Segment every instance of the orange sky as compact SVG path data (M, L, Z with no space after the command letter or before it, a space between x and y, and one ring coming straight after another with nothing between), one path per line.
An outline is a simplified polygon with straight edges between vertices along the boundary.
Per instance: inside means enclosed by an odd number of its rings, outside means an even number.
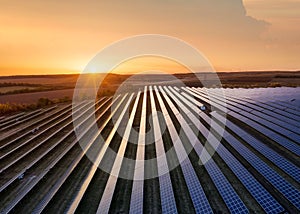
M300 0L234 0L192 0L188 1L178 0L167 1L155 0L149 1L131 0L126 2L121 0L85 1L81 0L69 1L40 1L36 0L26 1L12 1L1 1L0 14L0 75L36 74L65 73L80 72L97 52L109 44L125 37L146 33L164 34L177 37L188 42L200 50L211 62L216 69L220 71L259 70L295 70L300 69L300 12Z

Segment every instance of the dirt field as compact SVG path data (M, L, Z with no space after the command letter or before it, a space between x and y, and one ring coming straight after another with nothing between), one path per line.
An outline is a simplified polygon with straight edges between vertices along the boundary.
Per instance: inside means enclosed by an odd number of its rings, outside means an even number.
M77 80L78 76L79 75L73 74L71 75L46 75L26 76L6 76L0 77L0 83L16 83L35 84L51 85L55 85L62 86L60 85L67 86L74 86Z
M67 90L48 91L44 92L26 93L21 94L5 95L0 96L0 103L11 103L30 104L35 103L37 102L39 98L47 98L51 100L55 99L59 99L63 98L68 97L71 99L73 95L73 89L65 89Z
M26 89L29 90L34 89L34 87L22 86L13 86L9 87L0 87L0 93L4 93L11 92L18 90L22 90Z

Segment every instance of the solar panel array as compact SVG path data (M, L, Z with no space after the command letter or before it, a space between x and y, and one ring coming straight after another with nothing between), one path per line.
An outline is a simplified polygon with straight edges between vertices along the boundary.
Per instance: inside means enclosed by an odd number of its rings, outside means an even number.
M265 211L272 213L277 213L283 211L283 209L277 201L262 187L259 183L242 165L223 145L216 145L217 141L216 137L210 140L211 145L212 143L217 152L223 159L230 168L245 186L248 190L253 196L261 205ZM195 105L187 100L183 98L185 96L181 96L181 98L185 104L194 110L197 109ZM211 121L207 121L211 118L204 114L198 114L205 120L209 123ZM190 119L195 122L195 126L203 128L202 124L196 122L195 118L191 117ZM226 140L226 138L231 135L225 131L224 135ZM198 106L201 106L202 104L198 102ZM198 101L193 101L196 102ZM216 127L219 128L221 127Z
M269 127L264 126L256 121L252 119L251 115L248 114L248 118L243 115L246 114L244 111L235 107L231 106L227 108L232 111L229 111L228 114L244 122L248 125L254 128L258 131L261 132L273 140L293 153L294 153L299 156L300 156L300 146L295 142L290 140L285 137L274 131L276 128L274 124ZM201 94L199 91L193 89L191 90L197 93L198 91L202 97L200 98L209 103L211 103L211 102L205 94ZM216 100L216 102L212 104L218 108L218 106L222 106L225 101Z
M0 213L10 212L21 213L27 212L40 213L54 210L64 213L80 213L84 211L92 213L138 213L151 212L178 213L182 212L211 213L223 212L238 213L264 212L269 213L300 213L300 111L300 106L290 106L290 102L283 99L284 93L289 93L290 89L275 92L280 95L280 102L276 102L269 97L265 97L266 103L260 98L268 89L249 90L249 95L243 89L240 93L231 89L226 92L224 97L219 89L161 86L146 86L138 92L121 95L114 100L104 98L99 101L95 110L98 114L97 119L99 130L95 132L89 132L92 126L88 123L94 113L92 103L80 103L76 108L78 113L77 118L81 125L75 128L82 130L81 139L90 139L82 150L78 147L77 140L72 138L73 130L68 129L71 122L59 117L70 114L70 106L57 110L56 116L48 123L38 118L34 124L42 124L43 129L33 137L28 137L30 125L24 126L26 130L13 140L10 135L7 141L0 142L1 175L0 180ZM0 126L18 127L22 122L27 123L34 114L19 114L8 118L1 118ZM147 152L156 157L155 165L158 175L153 182L148 182L149 168L146 163ZM122 171L127 169L125 157L132 156L135 163L132 173L133 180L129 181L119 177ZM86 165L84 151L94 151L94 164ZM150 128L153 132L152 151L147 146L147 132ZM133 134L133 126L137 127L136 147L130 141ZM104 169L96 167L109 162L109 173L104 177ZM109 157L109 161L105 159L113 147L117 153ZM99 136L106 133L105 142L99 143ZM74 174L83 176L74 181ZM54 129L53 133L45 136L48 131ZM32 153L35 151L41 148L42 153ZM50 146L42 151L47 142ZM57 157L50 155L56 150ZM113 103L116 108L110 112ZM39 117L39 110L34 118ZM35 143L38 138L44 139ZM128 110L129 118L125 117ZM211 106L216 108L211 112ZM22 164L26 167L18 168ZM225 105L227 110L223 112ZM48 112L56 110L52 108ZM84 170L86 174L81 175Z

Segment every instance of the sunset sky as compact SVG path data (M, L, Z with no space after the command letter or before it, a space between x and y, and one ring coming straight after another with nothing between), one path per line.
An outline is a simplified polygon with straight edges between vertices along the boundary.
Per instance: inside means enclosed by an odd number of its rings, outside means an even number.
M90 1L77 0L71 1L53 1L33 0L25 1L1 0L0 15L0 75L39 74L65 73L80 72L98 51L111 43L123 38L139 34L163 34L177 37L189 43L199 49L210 61L217 71L264 70L300 70L300 0L169 0L127 0L112 0Z

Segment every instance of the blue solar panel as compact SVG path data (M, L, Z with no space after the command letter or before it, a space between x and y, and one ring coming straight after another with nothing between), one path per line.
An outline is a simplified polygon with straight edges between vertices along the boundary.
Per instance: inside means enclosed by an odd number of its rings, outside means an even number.
M298 120L300 116L299 110L297 109L290 108L291 106L288 107L280 105L278 103L282 103L281 101L277 101L277 103L272 102L266 102L266 104L271 105L277 109L278 109L285 112L290 113L288 114L295 116Z
M172 187L172 184L169 172L168 165L163 144L162 135L160 128L160 122L159 122L153 94L152 86L150 86L150 101L152 112L153 127L155 140L155 144L158 168L158 172L160 176L159 177L160 192L162 209L163 213L177 213L176 203Z
M280 114L272 112L277 108L274 107L273 106L271 110L269 110L270 108L269 106L260 102L252 100L248 98L247 101L243 101L243 100L238 98L226 95L226 97L227 101L231 100L236 102L239 104L235 106L240 106L240 104L243 104L251 108L250 110L245 109L242 109L250 112L255 112L255 114L259 116L258 114L262 112L264 112L264 114L261 114L259 115L266 119L267 115L272 117L268 117L271 122L276 118L286 123L292 124L293 125L300 126L300 118L297 122L293 116L291 118L287 118L287 117ZM294 126L289 126L282 123L278 124L281 125L286 128L291 128L291 130L298 132L295 128ZM219 95L218 94L211 92L215 90L213 89L209 89L210 93L217 95ZM282 110L276 109L280 111L278 112L280 113L285 111L281 109ZM234 103L230 102L231 104L235 105ZM263 106L267 107L268 108L263 108ZM255 110L256 111L252 111L251 109Z
M254 121L250 120L246 120L245 117L240 117L241 120L249 125L253 128L262 133L270 138L296 155L300 156L300 149L298 145L282 136L267 128L259 124Z
M222 144L217 145L217 139L211 138L210 143L218 150L216 150L220 156L226 163L234 173L263 208L267 213L277 213L283 211L284 209L266 190L243 166ZM182 101L193 109L197 109L189 101L185 99L181 96ZM207 115L203 114L198 114L206 121L211 119ZM196 123L194 118L189 118L194 122L196 127L201 131L200 124ZM223 136L232 137L228 132ZM181 106L179 102L176 103Z
M283 113L287 113L282 111L281 111L277 109L277 110L275 109L274 111L264 110L263 113L265 113L273 117L280 119L280 120L290 124L296 126L300 127L300 117L299 120L295 120L297 119L292 115L286 115L288 114L284 115Z
M254 103L263 107L264 108L270 110L268 111L272 111L278 108L275 108L277 107L271 106L269 105L260 101L254 100L248 100ZM281 109L280 111L282 111Z
M300 192L289 183L276 172L260 159L244 146L245 145L239 144L237 146L236 142L232 141L228 141L246 160L276 188L292 203L299 209L300 209Z
M276 113L280 114L288 118L290 118L296 121L300 121L300 117L296 115L290 113L286 111L284 111L277 109L272 110Z
M145 86L144 91L142 107L142 110L140 122L140 130L138 141L136 159L141 161L137 161L135 167L134 175L134 179L132 189L130 205L130 210L129 212L134 214L137 213L143 213L143 198L144 192L144 163L140 160L144 160L145 146L144 148L145 143L146 121L146 114L147 90L147 86Z
M295 165L287 160L282 156L249 134L230 121L228 120L227 119L226 126L234 132L240 137L247 143L250 145L280 168L292 177L297 181L300 182L300 169ZM221 115L216 113L214 116L215 118L219 118L223 117ZM229 135L227 131L223 136L226 138L227 135ZM226 140L228 140L229 141L233 139L232 135L231 138Z
M210 159L209 161L205 163L205 166L208 172L215 184L220 194L224 200L229 210L234 213L248 213L248 211L246 207L234 190L233 188L228 182L226 178L218 167L213 160L214 159ZM198 150L196 147L195 149L199 156L200 154L201 156L201 148L198 147Z
M244 114L242 115L260 123L285 136L290 139L295 141L298 142L300 136L297 134L292 132L287 129L288 127L294 130L294 125L293 126L281 121L281 122L272 117L268 117L264 114L258 112L246 106L244 106L240 104L229 100L229 99L225 100L225 98L213 96L219 100L217 101L226 102L227 104L227 108L233 111ZM202 93L203 93L203 89L198 89L196 90ZM299 129L296 128L295 131L297 131L297 133ZM212 94L209 95L212 96Z
M169 175L168 173L159 177L160 191L161 200L162 210L163 213L177 213L177 211L176 204L172 187L172 183Z
M293 132L298 132L300 128L295 126L296 122L295 124L288 123L290 122L280 120L276 117L268 115L266 111L262 112L254 111L252 112L250 112L262 118L264 118L264 119L274 123L282 127L283 127L289 131L289 130ZM273 115L277 115L279 114L275 114Z
M229 96L231 97L227 96L226 97L227 100L231 100L237 102L238 104L242 104L247 106L251 108L253 110L248 110L248 112L252 112L254 110L255 114L259 116L261 116L265 118L268 117L268 118L272 120L268 120L272 122L273 118L277 118L277 119L286 123L292 124L295 125L300 125L300 122L294 120L296 119L292 118L288 118L282 115L261 107L261 103L259 102L252 101L252 104L251 102L248 98L247 101L244 101L235 97ZM214 90L209 90L212 91ZM270 117L267 116L272 116ZM282 126L285 127L287 126ZM233 102L232 104L234 104ZM246 110L245 108L244 110ZM263 115L262 113L263 111Z
M203 162L206 169L215 185L224 201L230 211L234 213L248 213L248 210L243 202L237 194L222 172L210 156L206 150L199 141L197 137L189 126L180 114L179 111L178 113L174 113L181 125L181 126L189 140L189 142L194 143L194 148L200 159ZM176 103L183 107L174 95L166 88L165 89L169 95L174 99ZM170 106L174 105L170 100L166 99ZM186 113L188 113L188 110L184 108L181 109Z
M134 214L138 213L142 213L143 209L143 192L144 184L143 180L135 180L133 183L132 191L131 196L130 209L130 213Z
M258 117L252 113L255 113L253 112L249 113L245 112L241 112L243 113L243 116L250 118L250 119L260 123L261 124L283 135L288 138L297 142L298 142L297 139L299 139L295 136L292 134L296 134L287 129L280 126L276 124L275 125L276 121L275 117L271 123L263 118ZM285 125L282 126L286 126L286 123Z
M296 110L298 110L299 112L300 108L300 100L299 98L296 98L292 101L283 101L280 103L288 107L289 108Z
M196 174L188 158L181 163L182 169L182 170L185 176L186 183L188 187L194 206L196 213L212 213L212 210L204 193L202 186L201 186Z
M270 105L278 109L287 110L292 111L290 112L295 112L296 114L300 114L299 113L298 109L289 108L291 107L291 106L282 102L279 100L275 102L272 100L269 101L265 103L269 105Z
M236 117L250 126L255 129L267 136L296 155L300 156L300 147L295 143L286 138L267 128L259 124L255 121L254 121L249 118L243 116L243 115L231 112L228 112L228 114L234 117ZM209 103L217 108L221 108L222 102L212 103L203 95L200 96L200 94L194 93L193 94L193 90L186 90L188 91L194 96L195 96Z
M300 192L289 183L276 172L260 159L246 147L238 141L231 140L227 141L231 146L239 152L246 160L276 188L292 203L299 209L300 209ZM219 148L223 147L220 144Z
M109 211L115 188L118 178L119 173L121 169L123 159L127 145L130 133L135 115L137 108L140 95L139 91L135 100L134 105L130 114L130 117L126 126L125 132L122 140L116 157L109 177L98 208L98 211L100 211L104 213L108 213Z
M184 157L183 152L186 156L185 158L186 159L181 162L181 166L186 183L189 190L189 193L193 202L193 203L196 213L213 213L209 203L204 192L195 172L183 146L182 142L178 142L180 139L173 123L162 100L160 95L158 92L156 86L155 88L157 97L162 111L172 140L174 143L174 147L178 157Z

